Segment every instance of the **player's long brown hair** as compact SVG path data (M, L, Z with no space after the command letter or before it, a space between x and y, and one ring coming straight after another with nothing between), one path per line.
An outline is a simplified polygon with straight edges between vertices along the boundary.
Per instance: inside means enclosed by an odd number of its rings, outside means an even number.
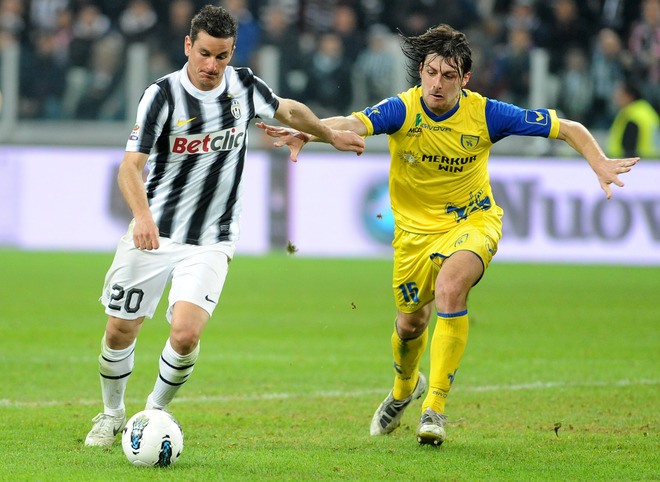
M472 62L471 51L465 34L446 24L441 24L418 36L408 37L399 32L401 40L401 49L408 60L407 67L408 75L415 85L421 81L419 70L429 54L436 55L446 59L448 63L457 69L460 77L471 71Z

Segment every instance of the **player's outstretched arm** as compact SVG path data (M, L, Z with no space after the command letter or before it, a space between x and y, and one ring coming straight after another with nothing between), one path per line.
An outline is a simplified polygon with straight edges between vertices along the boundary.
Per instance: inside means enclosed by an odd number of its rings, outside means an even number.
M607 157L592 135L581 123L565 119L560 119L560 128L557 138L565 141L586 159L596 174L598 178L601 188L605 191L608 200L612 195L610 184L614 184L620 187L625 185L617 178L621 174L629 172L631 169L640 159L640 157L619 159L611 159Z
M286 127L269 125L261 122L255 125L264 130L266 134L279 140L274 142L274 147L288 146L291 152L291 158L295 163L297 160L297 156L305 145L309 142L327 142L317 136L304 132ZM323 118L322 123L334 130L342 132L351 132L356 134L362 138L367 136L367 129L363 122L353 115L344 117L340 116L324 119Z
M280 98L280 104L275 114L275 118L282 123L299 131L310 134L318 138L322 141L329 143L338 150L355 152L359 155L364 151L365 145L364 140L360 136L353 132L348 130L339 130L321 121L308 107L301 103L291 99L284 99Z

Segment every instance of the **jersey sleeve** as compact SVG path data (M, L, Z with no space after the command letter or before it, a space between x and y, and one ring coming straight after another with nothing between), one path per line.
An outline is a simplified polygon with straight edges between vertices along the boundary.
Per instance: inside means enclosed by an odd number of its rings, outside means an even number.
M166 94L160 87L157 82L147 88L140 99L137 110L136 122L127 142L125 151L132 152L150 153L162 131L167 118L166 99Z
M391 97L382 101L378 104L372 107L367 108L360 112L354 112L353 114L364 122L368 131L368 136L382 134L392 134L398 131L404 123L406 116L406 108L404 103L400 97Z
M254 76L254 81L253 100L255 111L255 116L273 118L279 106L279 101L271 89L261 78Z
M489 99L486 102L485 113L489 134L492 142L494 143L510 135L527 136L535 136L553 138L557 137L559 130L559 120L555 110L549 109L544 109L528 110L511 104Z

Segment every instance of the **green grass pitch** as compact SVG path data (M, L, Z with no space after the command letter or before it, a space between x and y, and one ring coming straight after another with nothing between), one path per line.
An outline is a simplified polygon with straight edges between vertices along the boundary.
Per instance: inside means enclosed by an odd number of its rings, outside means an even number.
M110 449L84 448L83 440L101 406L97 360L105 319L98 297L111 254L49 253L0 250L0 480L438 480L660 480L660 268L493 264L470 298L471 336L446 409L451 419L462 420L448 427L448 439L441 448L418 446L413 435L422 402L416 401L406 413L401 427L388 437L369 437L371 414L392 387L390 338L395 314L390 285L391 261L311 259L298 256L236 257L218 307L203 336L199 361L191 378L170 408L185 429L185 450L176 465L165 469L141 469L129 465L118 442ZM157 372L157 361L168 331L162 303L154 319L145 322L136 350L136 366L127 388L128 415L142 409ZM428 375L428 352L420 365Z

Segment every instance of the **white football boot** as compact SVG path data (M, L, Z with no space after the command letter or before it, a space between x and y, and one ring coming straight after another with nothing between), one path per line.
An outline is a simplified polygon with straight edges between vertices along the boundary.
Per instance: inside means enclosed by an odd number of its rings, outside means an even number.
M435 446L439 446L444 442L446 435L444 427L446 423L448 423L446 415L436 412L429 407L422 415L416 431L418 444L430 444Z
M412 394L405 399L401 400L394 399L391 391L386 398L380 405L373 416L370 428L370 433L372 436L388 434L397 428L400 424L403 413L412 400L420 398L426 389L426 379L420 371L417 384Z
M94 446L107 447L113 444L117 435L122 431L126 424L126 415L124 410L120 416L114 416L100 412L96 417L93 418L94 425L88 434L85 441L85 446Z

